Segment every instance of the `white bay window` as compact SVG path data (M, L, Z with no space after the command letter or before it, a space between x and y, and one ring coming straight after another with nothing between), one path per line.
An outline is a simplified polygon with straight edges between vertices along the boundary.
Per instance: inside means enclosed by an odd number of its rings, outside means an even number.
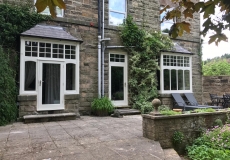
M159 89L159 93L181 93L192 92L192 58L190 55L186 54L182 54L162 53L160 59L160 75L159 84L160 85Z

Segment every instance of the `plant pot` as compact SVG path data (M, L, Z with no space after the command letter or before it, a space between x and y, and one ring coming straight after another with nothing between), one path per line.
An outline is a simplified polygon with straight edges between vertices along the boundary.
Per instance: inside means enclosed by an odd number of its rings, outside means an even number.
M95 115L98 116L108 116L108 114L109 116L108 111L104 110L97 110L96 112L95 110Z

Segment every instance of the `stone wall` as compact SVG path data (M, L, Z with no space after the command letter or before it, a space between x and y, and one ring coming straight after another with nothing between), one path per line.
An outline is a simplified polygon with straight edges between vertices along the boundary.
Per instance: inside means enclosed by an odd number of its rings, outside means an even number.
M37 111L37 96L35 95L19 95L18 97L19 107L18 105L19 113L19 118L21 118L25 115L29 115L44 114L48 114L63 113L74 112L78 118L79 116L80 118L79 109L79 95L65 95L65 103L64 110L60 110L46 111Z
M224 122L225 122L227 118L226 114L228 113L229 115L229 111L217 111L219 112L207 113L198 113L186 114L171 116L160 116L146 115L142 115L143 119L143 125L142 123L143 131L143 136L150 139L157 141L159 141L163 149L164 148L171 148L173 147L172 140L173 135L175 131L179 131L183 133L184 137L183 144L187 144L187 143L191 142L192 139L197 137L201 132L201 129L208 128L212 127L214 125L214 121L219 118L220 119Z
M203 103L211 103L211 101L209 93L216 94L220 96L222 96L226 93L230 93L230 76L203 76Z
M90 114L90 106L93 99L98 96L98 85L97 87L98 79L98 72L97 68L98 64L97 49L98 42L97 38L98 34L98 0L66 0L66 9L64 12L64 17L59 17L43 23L59 26L66 27L69 32L74 36L83 40L83 42L80 47L80 92L79 96L76 100L79 107L79 112L83 114ZM159 0L144 1L138 0L127 0L127 13L133 16L134 20L139 26L143 26L145 29L154 31L156 30L160 30L160 14L159 16L160 5ZM195 15L193 20L188 21L191 23L191 34L186 34L182 37L178 37L177 41L181 46L190 51L194 53L193 60L193 90L198 101L200 101L201 89L201 84L200 63L200 57L198 56L199 40L199 16ZM110 42L106 42L106 46L123 46L119 38L118 31L119 27L113 26L108 25L108 0L105 0L105 38L111 38ZM108 95L109 81L109 67L108 54L110 51L110 49L106 49L105 54L105 95ZM113 50L121 51L122 49L118 49L114 48ZM12 0L10 1L20 2L20 0ZM31 4L35 1L31 0ZM169 102L169 99L166 100ZM0 4L2 1L0 0Z

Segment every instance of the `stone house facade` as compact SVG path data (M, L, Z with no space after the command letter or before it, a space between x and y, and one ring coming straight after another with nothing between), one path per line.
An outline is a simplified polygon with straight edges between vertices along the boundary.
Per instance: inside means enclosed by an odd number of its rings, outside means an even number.
M18 96L19 106L19 116L21 117L28 114L70 112L74 112L82 114L90 114L90 105L95 97L107 95L117 107L126 107L129 105L128 100L128 81L129 77L128 70L128 55L121 44L118 33L118 25L128 14L132 16L135 22L139 25L145 24L146 30L160 30L161 28L159 11L161 6L166 4L167 0L153 0L149 1L131 0L65 0L66 6L66 11L58 11L58 17L49 21L44 22L21 34L21 38L20 91ZM161 70L159 82L160 83L159 96L163 104L172 106L172 100L171 93L176 92L180 93L189 92L193 92L199 102L202 100L202 79L200 63L202 58L199 56L200 38L199 34L200 22L199 15L195 15L194 19L190 20L191 26L191 33L173 40L178 47L173 51L162 52L162 68L165 61L173 59L182 65L187 67L187 69L175 66L179 68L170 69L171 64L164 68L169 76L178 79L176 84L172 84L174 80L166 82L172 87L168 90L162 79L166 77ZM30 84L26 84L26 76L33 76L25 70L34 68L34 78L30 79ZM54 73L61 78L56 79L52 79ZM42 32L38 35L33 30L34 28ZM45 81L44 76L52 81L49 83ZM26 89L26 85L30 85L33 89ZM51 94L50 101L44 99ZM178 77L183 77L181 85ZM50 74L47 70L56 70ZM177 89L172 89L173 85L178 86ZM55 98L54 93L59 93ZM51 34L47 35L47 29ZM57 87L59 83L62 87Z

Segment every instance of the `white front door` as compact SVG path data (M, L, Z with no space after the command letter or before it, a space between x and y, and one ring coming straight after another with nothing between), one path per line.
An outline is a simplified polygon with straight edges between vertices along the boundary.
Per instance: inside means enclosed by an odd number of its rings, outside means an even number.
M39 61L38 66L38 102L37 109L38 111L45 110L59 110L64 109L64 80L63 76L64 70L64 64L63 62Z
M109 72L109 96L115 106L127 106L128 104L128 92L127 73L127 55L124 53L110 53Z

